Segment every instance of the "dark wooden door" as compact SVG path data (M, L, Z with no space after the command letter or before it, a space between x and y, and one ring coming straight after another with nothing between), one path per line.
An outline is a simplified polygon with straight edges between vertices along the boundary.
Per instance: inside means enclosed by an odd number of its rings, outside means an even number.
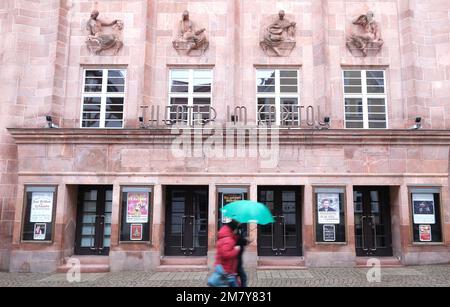
M260 225L258 228L258 255L263 256L301 256L301 227L300 210L299 206L300 202L300 193L298 188L292 187L260 187L258 190L258 201L267 205L274 217L275 222L267 225Z
M79 186L78 203L77 230L75 249L75 253L79 255L108 255L110 248L111 223L112 205L112 186Z
M389 189L386 187L354 187L355 224L356 252L357 256L392 256L392 246L389 195Z
M208 245L208 186L174 186L166 188L166 211L165 244L165 255L172 256L206 256Z

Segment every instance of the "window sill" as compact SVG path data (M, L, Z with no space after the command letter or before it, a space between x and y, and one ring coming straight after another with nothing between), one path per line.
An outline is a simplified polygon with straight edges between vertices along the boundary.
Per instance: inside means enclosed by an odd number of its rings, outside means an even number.
M44 240L41 241L37 240L21 240L20 243L23 244L30 244L28 243L35 244L42 244L51 245L55 242L52 241Z
M344 246L348 245L348 242L315 242L315 245L337 245Z
M446 244L443 242L412 242L411 246L444 246L445 248Z

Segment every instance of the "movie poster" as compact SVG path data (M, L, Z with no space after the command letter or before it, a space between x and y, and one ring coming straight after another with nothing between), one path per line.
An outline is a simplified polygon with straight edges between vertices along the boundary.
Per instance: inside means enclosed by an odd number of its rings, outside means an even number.
M244 194L242 193L223 193L222 196L222 207L226 205L235 201L244 200ZM222 222L223 224L228 223L232 220L231 219L226 217L222 216Z
M30 220L31 223L52 223L53 198L53 192L33 192L32 195L31 205Z
M432 241L431 230L431 225L419 225L419 240L422 242L428 242Z
M339 193L318 193L317 196L318 203L317 201L318 223L321 224L340 224L340 212Z
M141 224L131 224L130 229L130 240L134 241L138 241L142 240L143 235L142 233L143 225Z
M331 224L329 225L323 225L323 241L326 242L332 242L336 241L336 238L335 225Z
M37 223L35 224L34 225L33 240L45 240L46 234L46 224L44 223Z
M414 224L435 224L435 216L434 195L432 194L413 194L413 214Z
M144 192L128 192L127 195L127 212L126 223L147 223L149 214L149 202L148 193Z

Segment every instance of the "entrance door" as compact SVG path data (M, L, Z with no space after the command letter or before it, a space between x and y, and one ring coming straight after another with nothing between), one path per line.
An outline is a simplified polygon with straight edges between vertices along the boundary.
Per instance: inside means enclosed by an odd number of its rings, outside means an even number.
M387 187L355 187L354 191L355 225L356 251L357 256L392 256L390 221L389 191Z
M165 255L172 256L206 256L208 243L208 186L175 186L171 187L167 187L166 200L166 216L165 239Z
M301 256L301 237L300 232L301 224L299 204L300 193L298 188L280 187L260 187L258 190L258 201L267 205L274 217L275 223L264 225L260 225L258 229L258 256Z
M75 253L79 255L108 255L110 248L111 223L112 203L112 186L79 186L78 203L77 230L75 249Z

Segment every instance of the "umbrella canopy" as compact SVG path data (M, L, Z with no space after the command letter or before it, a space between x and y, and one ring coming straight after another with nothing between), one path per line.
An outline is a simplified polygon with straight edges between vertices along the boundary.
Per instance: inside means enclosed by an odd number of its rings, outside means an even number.
M258 202L246 200L240 200L228 204L221 209L223 216L233 219L241 223L255 223L263 225L275 222L274 221L272 214L268 208L263 204Z

